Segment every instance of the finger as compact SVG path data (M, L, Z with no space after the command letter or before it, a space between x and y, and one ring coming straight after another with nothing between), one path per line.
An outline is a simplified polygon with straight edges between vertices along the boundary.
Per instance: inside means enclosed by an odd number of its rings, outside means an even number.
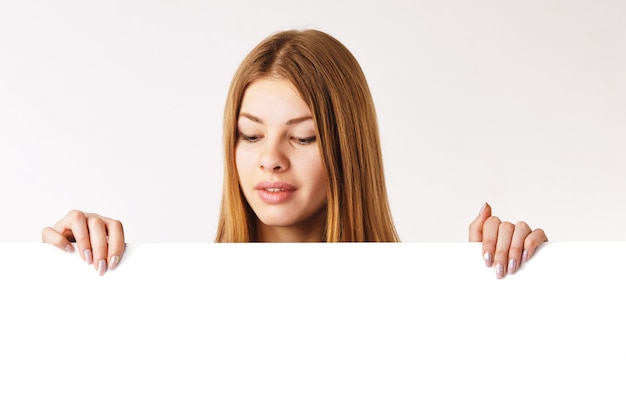
M494 259L494 267L497 279L503 279L507 271L506 267L508 262L508 257L515 227L511 222L502 222L499 227L495 252Z
M125 247L124 233L122 223L116 220L106 219L106 223L108 238L108 270L112 270L115 269L121 260Z
M71 253L74 252L74 248L71 243L67 238L57 231L50 227L45 227L42 231L42 242L50 244L58 248L66 251Z
M105 221L101 217L94 215L88 215L87 222L90 236L91 246L93 253L93 260L94 266L100 275L102 275L106 272L108 255L107 231Z
M484 262L487 267L492 267L494 259L494 255L496 248L496 244L498 236L498 233L501 222L499 218L495 216L491 216L484 222L482 230L482 250Z
M488 203L484 203L480 210L478 215L475 220L470 223L469 228L469 242L481 242L483 237L483 227L484 223L491 215L491 208Z
M526 237L531 233L530 227L524 222L518 222L515 226L508 255L508 265L507 272L513 275L518 269L521 264Z
M76 241L81 258L89 264L92 264L93 260L86 214L77 210L71 210L67 215L54 225L53 229L67 238Z
M532 231L526 238L524 242L524 248L522 256L522 262L528 261L533 255L538 247L543 243L547 242L548 239L545 233L542 229L539 228Z

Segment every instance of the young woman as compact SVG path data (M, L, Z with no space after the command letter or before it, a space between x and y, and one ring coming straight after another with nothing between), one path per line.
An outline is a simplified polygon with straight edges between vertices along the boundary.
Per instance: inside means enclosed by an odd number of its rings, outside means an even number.
M369 87L358 62L347 48L332 36L316 30L278 32L264 40L247 55L236 72L229 89L224 116L224 149L225 167L221 210L215 242L399 242L388 202L376 114ZM117 266L124 251L124 234L121 222L96 214L72 210L52 227L42 230L42 240L71 252L75 241L83 259L103 274ZM469 229L469 241L482 242L484 263L494 267L498 279L515 272L547 238L542 229L533 230L525 223L510 224L491 215L491 208L486 202Z

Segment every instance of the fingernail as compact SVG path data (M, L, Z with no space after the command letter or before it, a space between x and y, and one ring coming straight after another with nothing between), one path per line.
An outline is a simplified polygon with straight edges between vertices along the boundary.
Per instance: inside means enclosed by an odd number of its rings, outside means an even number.
M117 266L119 262L120 257L116 255L112 257L109 263L109 270L114 270Z
M528 259L528 251L526 250L524 250L522 254L522 262L526 262Z
M74 248L71 244L67 244L64 249L65 249L65 251L69 253L73 253L74 252Z
M491 267L493 262L493 257L491 253L487 252L483 255L485 265L488 267Z
M495 265L495 270L496 276L499 280L500 279L504 278L504 265L499 263Z
M90 265L91 265L93 261L92 257L92 253L90 249L86 249L84 252L85 261Z
M102 259L98 263L98 274L102 276L106 271L106 261Z
M481 215L484 211L487 205L486 201L481 208L479 212L479 215Z
M511 259L510 261L509 259L508 270L510 274L514 274L517 270L517 262L515 259Z

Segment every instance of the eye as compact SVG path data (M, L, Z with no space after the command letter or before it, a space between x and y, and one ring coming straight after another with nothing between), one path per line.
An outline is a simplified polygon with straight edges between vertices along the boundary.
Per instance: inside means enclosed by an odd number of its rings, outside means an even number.
M308 145L315 142L316 140L316 136L312 136L310 137L303 138L297 137L292 137L292 140L298 144L301 145Z
M261 137L262 136L256 135L247 135L240 133L239 136L239 140L241 140L252 143L257 142Z

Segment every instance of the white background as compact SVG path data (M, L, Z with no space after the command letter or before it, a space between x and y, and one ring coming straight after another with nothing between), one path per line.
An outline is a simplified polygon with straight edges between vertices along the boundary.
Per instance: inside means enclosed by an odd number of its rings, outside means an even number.
M626 415L625 273L622 266L626 242L550 242L516 274L499 281L480 260L480 244L462 243L229 245L205 243L130 244L119 268L101 277L77 255L36 243L0 243L0 416L109 416L303 416L473 416L524 417L583 416L622 417ZM280 262L268 264L280 252Z
M123 220L128 242L212 242L221 192L221 120L226 91L235 68L246 53L266 36L278 30L311 27L327 31L343 42L361 62L377 103L392 210L404 241L465 241L468 225L485 200L492 204L495 214L512 221L525 220L533 227L543 226L551 240L626 240L626 163L626 4L623 0L425 1L221 1L36 1L0 0L0 241L39 241L41 228L54 222L72 208L98 212Z

